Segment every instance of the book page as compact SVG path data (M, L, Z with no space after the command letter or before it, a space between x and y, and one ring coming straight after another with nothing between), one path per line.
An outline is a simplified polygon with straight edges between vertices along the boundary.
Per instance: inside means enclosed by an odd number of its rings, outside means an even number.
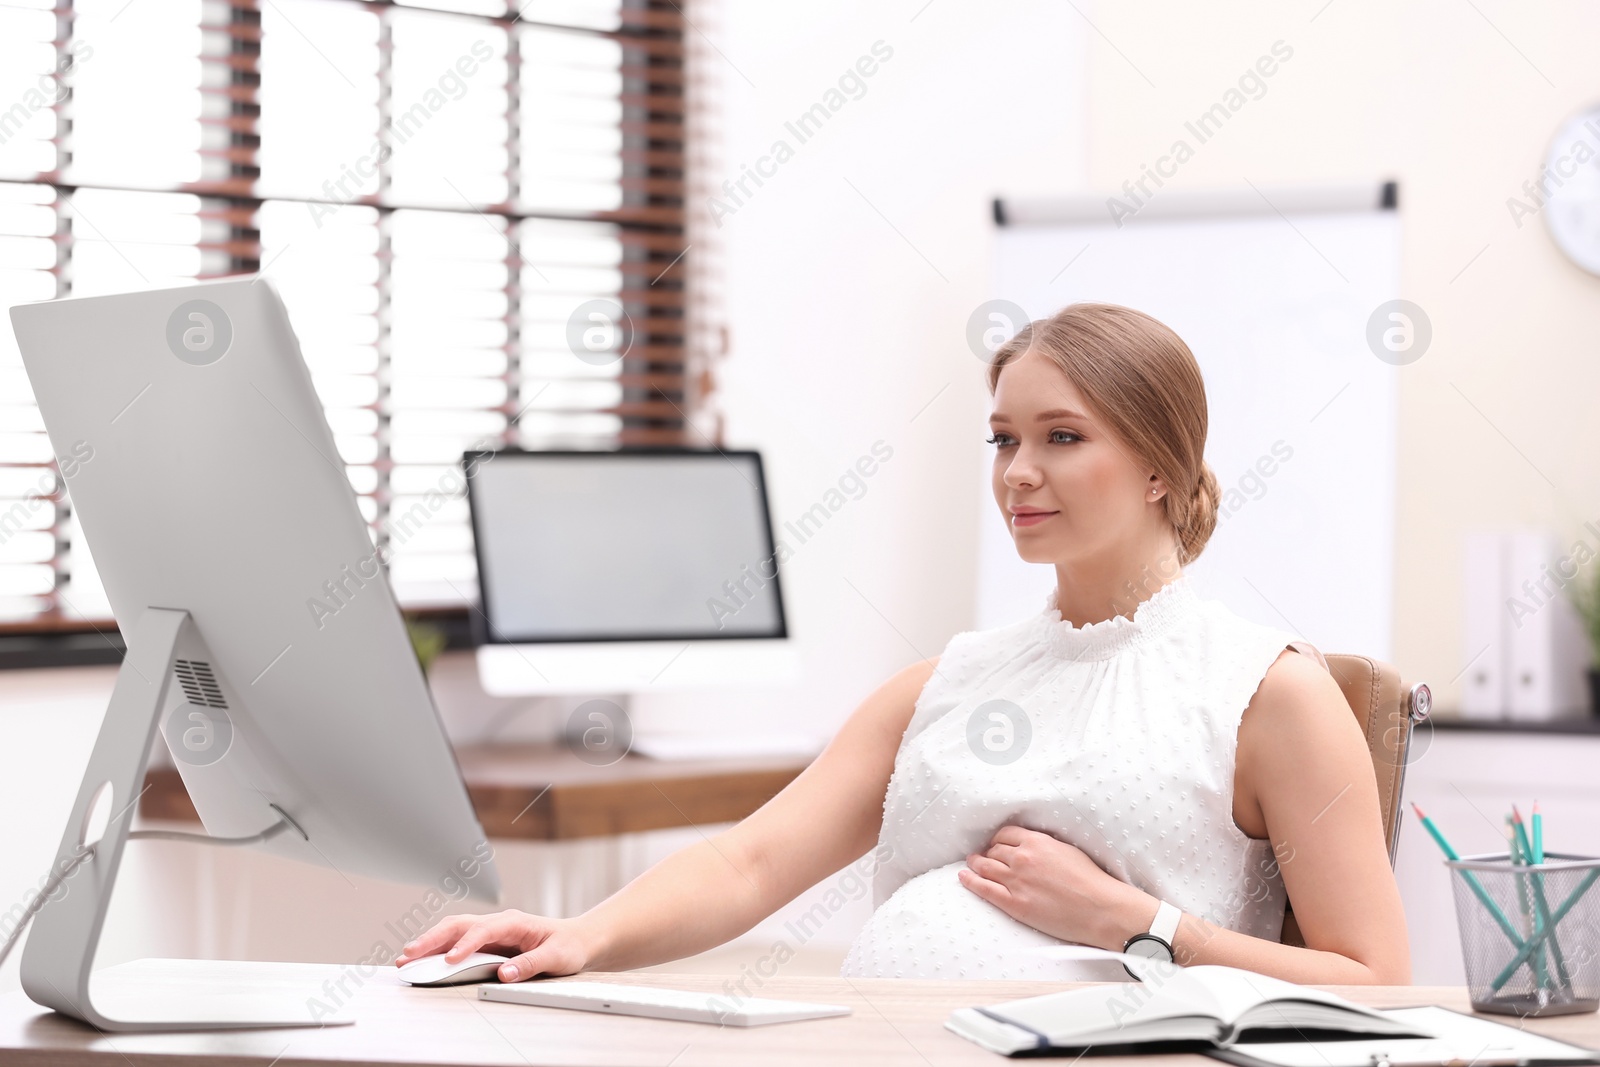
M1200 987L1180 981L1180 976L1167 981L1158 991L1137 983L1114 983L1050 994L987 1006L986 1011L1050 1037L1053 1043L1071 1046L1087 1035L1102 1039L1105 1034L1124 1033L1128 1040L1141 1040L1141 1028L1167 1019L1190 1018L1197 1020L1194 1026L1184 1028L1187 1033L1199 1039L1216 1039L1222 1026L1215 1016L1215 1005Z
M1122 961L1140 974L1143 983L1132 986L1129 998L1135 1006L1151 999L1172 1000L1205 1013L1231 1028L1250 1010L1270 1001L1280 999L1315 1002L1370 1017L1369 1010L1335 995L1242 969L1219 965L1201 965L1183 967L1087 946L1059 946L1036 950L1041 954L1064 959L1113 959ZM1160 1014L1169 1014L1169 1009L1161 1008Z
M1377 1012L1332 993L1240 969L1218 965L1202 965L1184 969L1184 974L1200 983L1214 999L1217 1017L1231 1027L1253 1008L1267 1004L1263 1014L1270 1020L1271 1014L1270 1002L1278 1000L1311 1001L1360 1016L1375 1016Z
M1145 1027L1172 1032L1166 1020L1195 1019L1196 1024L1178 1028L1196 1037L1225 1041L1243 1018L1255 1010L1253 1025L1273 1025L1274 1014L1290 1015L1294 1007L1274 1008L1274 1000L1307 1001L1326 1006L1339 1014L1327 1024L1337 1028L1337 1018L1374 1018L1388 1021L1384 1015L1331 993L1231 967L1216 965L1202 965L1149 975L1143 983L1118 983L1061 992L988 1006L986 1010L1068 1045L1086 1035L1123 1034L1129 1040L1140 1040Z
M1216 1058L1257 1067L1370 1067L1375 1055L1396 1067L1423 1065L1434 1067L1449 1063L1499 1064L1514 1060L1523 1061L1593 1063L1594 1054L1585 1049L1502 1024L1431 1005L1413 1008L1388 1009L1380 1013L1412 1028L1436 1035L1430 1038L1390 1038L1310 1042L1302 1041L1243 1044L1209 1054Z

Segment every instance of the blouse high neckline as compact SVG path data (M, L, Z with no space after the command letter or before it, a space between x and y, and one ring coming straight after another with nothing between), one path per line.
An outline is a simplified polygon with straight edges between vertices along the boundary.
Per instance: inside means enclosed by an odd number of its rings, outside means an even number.
M1041 615L1052 650L1064 659L1095 660L1108 658L1129 647L1168 630L1200 602L1186 574L1181 574L1136 606L1133 616L1117 615L1112 618L1075 627L1063 618L1059 609L1056 589L1052 588L1045 601L1045 610Z

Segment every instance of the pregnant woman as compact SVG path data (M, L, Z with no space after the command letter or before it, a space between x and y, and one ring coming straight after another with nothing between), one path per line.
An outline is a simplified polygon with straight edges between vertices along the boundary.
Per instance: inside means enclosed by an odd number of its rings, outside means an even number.
M447 918L406 946L397 964L443 951L452 961L478 949L508 955L501 980L645 966L694 954L736 937L822 879L872 852L875 911L847 953L843 974L864 977L1096 979L1127 977L1105 963L1054 959L1036 949L1065 943L1229 965L1304 983L1408 983L1409 959L1403 913L1386 852L1375 779L1365 740L1317 649L1199 596L1182 568L1201 553L1217 521L1219 485L1203 458L1208 410L1199 367L1181 338L1146 314L1112 305L1077 304L1025 328L995 353L988 371L994 498L1022 559L1055 565L1056 585L1037 615L998 629L956 634L939 657L905 667L865 699L818 758L780 794L735 827L674 854L583 915L561 920L515 912ZM1306 948L1279 944L1286 897L1292 900Z

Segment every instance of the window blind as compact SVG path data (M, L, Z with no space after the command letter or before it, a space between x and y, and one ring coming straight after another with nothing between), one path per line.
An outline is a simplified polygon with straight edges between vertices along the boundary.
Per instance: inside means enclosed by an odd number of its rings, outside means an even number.
M687 251L685 17L671 0L437 0L427 3L315 0L0 0L0 304L143 289L261 270L282 292L355 493L405 606L459 605L476 595L473 555L458 461L467 447L570 448L705 444L692 422L708 388L679 262ZM110 615L86 546L76 526L7 322L0 330L0 624L9 631L69 628ZM432 490L451 498L442 510L417 507Z

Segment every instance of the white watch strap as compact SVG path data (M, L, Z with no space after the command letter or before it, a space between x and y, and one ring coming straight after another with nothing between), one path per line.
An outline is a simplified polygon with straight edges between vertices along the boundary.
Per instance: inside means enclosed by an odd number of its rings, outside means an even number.
M1183 912L1175 906L1162 900L1148 932L1161 939L1171 946Z

